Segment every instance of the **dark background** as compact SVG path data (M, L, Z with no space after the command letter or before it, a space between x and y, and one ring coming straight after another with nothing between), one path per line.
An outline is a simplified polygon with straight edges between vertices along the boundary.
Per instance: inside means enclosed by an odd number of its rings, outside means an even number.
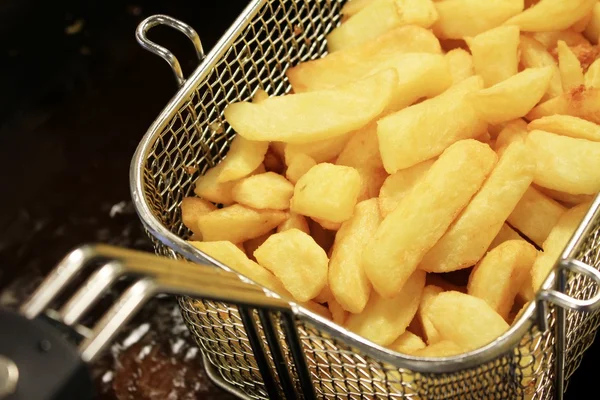
M141 49L134 39L135 26L147 16L161 12L180 19L196 28L207 52L248 2L239 0L205 2L188 0L146 1L4 0L0 6L0 203L0 293L0 306L15 307L65 253L84 242L103 242L145 250L151 247L131 206L128 177L130 158L143 134L177 89L172 73L165 62ZM172 299L160 299L150 304L118 341L94 367L100 397L108 399L197 399L230 397L208 382ZM600 357L600 345L595 344L585 357L567 392L567 399L591 398L586 393L594 389L595 365ZM179 58L186 75L197 65L192 48L183 35L159 28L151 37L173 50ZM140 341L132 345L126 340L132 331L143 334Z

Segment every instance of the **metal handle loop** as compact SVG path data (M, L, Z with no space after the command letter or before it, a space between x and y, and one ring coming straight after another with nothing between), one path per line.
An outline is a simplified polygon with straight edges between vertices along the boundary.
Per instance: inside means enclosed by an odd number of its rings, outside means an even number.
M136 38L138 42L142 47L150 52L159 56L169 64L180 87L186 82L180 64L172 52L148 39L147 34L150 29L159 25L164 25L173 28L186 35L193 43L199 61L203 60L205 56L202 44L198 35L194 29L188 25L176 19L166 15L154 15L147 18L140 23L136 30Z

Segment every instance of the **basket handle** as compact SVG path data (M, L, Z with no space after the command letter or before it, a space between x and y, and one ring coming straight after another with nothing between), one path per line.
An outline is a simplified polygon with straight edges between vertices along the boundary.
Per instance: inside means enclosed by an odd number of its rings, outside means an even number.
M167 26L176 30L184 34L192 41L199 61L202 61L205 57L205 55L201 41L195 30L190 26L181 21L166 15L159 15L149 16L139 24L136 30L136 38L139 44L145 49L154 54L159 56L169 64L180 87L186 82L179 62L173 53L164 47L159 45L148 39L147 34L149 30L156 26L161 25Z

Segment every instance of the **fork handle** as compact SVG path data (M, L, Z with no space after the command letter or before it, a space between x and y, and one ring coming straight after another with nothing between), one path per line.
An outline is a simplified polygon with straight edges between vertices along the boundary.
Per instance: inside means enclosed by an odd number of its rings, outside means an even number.
M82 361L77 348L66 339L63 331L41 317L31 320L15 312L0 309L0 400L63 400L72 399L91 400L93 395L93 383L87 365Z

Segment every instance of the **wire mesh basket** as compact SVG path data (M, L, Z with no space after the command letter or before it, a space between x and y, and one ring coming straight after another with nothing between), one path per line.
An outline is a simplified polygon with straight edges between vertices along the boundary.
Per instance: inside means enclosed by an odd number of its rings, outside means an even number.
M600 261L600 198L596 200L533 303L507 333L487 346L464 355L430 360L399 354L370 342L295 304L287 308L260 308L182 297L179 302L186 322L203 354L209 375L217 384L243 398L412 399L540 399L561 398L568 380L579 364L584 352L593 342L600 318L596 311ZM131 165L131 187L135 205L159 255L211 264L230 270L185 242L191 233L182 223L180 209L181 199L192 194L195 180L225 157L234 133L222 118L226 104L250 99L259 88L273 95L282 95L291 89L284 73L288 67L326 55L325 35L339 23L343 0L253 0L210 53L205 56L198 37L190 27L167 16L150 17L139 25L137 36L142 46L164 58L172 67L181 88L155 121L139 145ZM146 31L158 24L171 26L183 32L194 42L201 64L186 81L177 61L168 50L148 41Z

